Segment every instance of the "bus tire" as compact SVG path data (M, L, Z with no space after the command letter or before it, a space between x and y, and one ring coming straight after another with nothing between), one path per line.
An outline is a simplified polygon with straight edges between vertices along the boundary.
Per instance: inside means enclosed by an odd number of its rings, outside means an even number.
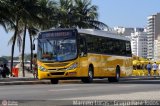
M119 65L116 69L116 73L115 77L109 77L108 80L110 82L118 82L120 78L120 69Z
M57 79L50 79L52 85L53 84L58 84L59 80Z
M84 83L89 83L93 82L93 74L94 76L93 71L93 67L91 66L89 66L88 75L88 77L83 78L80 80Z

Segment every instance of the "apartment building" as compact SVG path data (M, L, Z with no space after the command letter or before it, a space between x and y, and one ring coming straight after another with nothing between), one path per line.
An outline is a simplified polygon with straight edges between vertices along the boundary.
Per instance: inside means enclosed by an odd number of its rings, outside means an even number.
M142 32L136 31L138 32L131 33L131 42L132 54L133 54L140 57L147 58L147 41L148 43L147 36L147 32Z
M117 30L117 33L122 35L129 36L132 34L130 33L134 33L134 28L128 28L117 26L119 27L115 27L113 28L116 32Z
M160 59L160 36L159 34L157 40L154 41L154 50L155 48L154 55L154 59L155 61L159 61Z
M151 59L155 59L153 60L157 59L158 51L159 47L158 49L157 44L159 42L158 40L158 36L160 36L160 13L157 13L157 14L149 16L147 18L148 22L147 20L147 26L148 40L148 51L147 49L148 53L147 58Z

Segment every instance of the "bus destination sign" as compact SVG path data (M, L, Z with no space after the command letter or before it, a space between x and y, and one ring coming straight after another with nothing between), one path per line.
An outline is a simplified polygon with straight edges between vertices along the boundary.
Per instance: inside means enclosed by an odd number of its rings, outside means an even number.
M60 31L62 32L58 31L60 32L56 31L57 32L50 31L52 32L45 32L41 33L40 38L44 39L49 38L53 38L66 37L72 37L73 35L72 31L62 31L64 32Z

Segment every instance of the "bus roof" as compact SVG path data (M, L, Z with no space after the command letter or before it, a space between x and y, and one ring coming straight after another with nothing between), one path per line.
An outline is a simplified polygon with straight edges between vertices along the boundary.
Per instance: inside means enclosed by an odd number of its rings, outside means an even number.
M78 33L87 34L98 36L107 37L117 39L129 41L131 40L123 35L120 35L115 32L111 31L107 31L94 29L77 29ZM56 29L45 30L40 32L40 33L53 31L57 31L70 30L74 30L77 28L54 28Z
M86 34L88 34L98 36L106 37L113 38L117 39L130 41L131 40L123 35L120 35L114 32L110 31L106 31L93 29L77 29L79 33Z

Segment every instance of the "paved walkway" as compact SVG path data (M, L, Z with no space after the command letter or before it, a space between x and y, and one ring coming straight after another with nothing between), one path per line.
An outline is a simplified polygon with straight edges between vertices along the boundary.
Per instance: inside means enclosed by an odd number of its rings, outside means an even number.
M33 73L26 71L25 72L25 77L28 78L34 78ZM19 77L23 77L23 75L22 71L19 71L18 76Z

